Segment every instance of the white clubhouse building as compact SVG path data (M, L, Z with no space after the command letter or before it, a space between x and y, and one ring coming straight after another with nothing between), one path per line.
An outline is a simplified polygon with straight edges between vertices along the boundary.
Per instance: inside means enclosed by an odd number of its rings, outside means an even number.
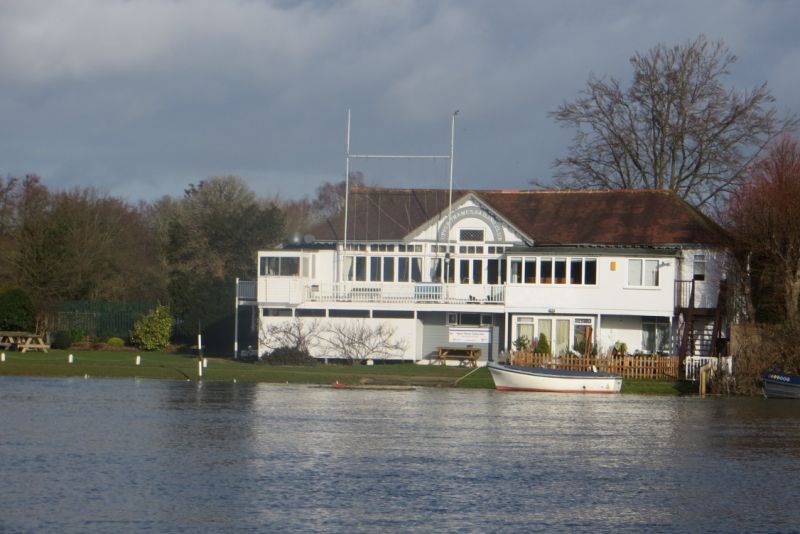
M720 331L719 292L725 276L727 235L720 227L675 195L661 191L580 191L454 190L451 205L448 190L422 189L392 189L356 186L351 189L346 236L344 212L310 230L304 237L274 250L258 251L257 305L260 336L259 355L268 351L264 341L270 326L298 319L324 325L356 321L368 325L389 324L406 348L392 358L429 362L441 347L468 347L481 349L480 361L497 360L499 352L514 350L514 341L524 337L534 345L540 334L545 333L553 353L582 352L586 336L601 353L624 343L630 352L673 354L708 351L712 331ZM319 346L311 348L314 357L342 357Z

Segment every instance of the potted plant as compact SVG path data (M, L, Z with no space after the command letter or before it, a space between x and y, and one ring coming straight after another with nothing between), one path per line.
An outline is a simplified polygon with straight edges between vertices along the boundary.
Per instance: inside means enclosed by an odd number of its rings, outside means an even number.
M529 350L530 346L530 341L528 337L523 334L513 341L513 344L517 351L525 351Z

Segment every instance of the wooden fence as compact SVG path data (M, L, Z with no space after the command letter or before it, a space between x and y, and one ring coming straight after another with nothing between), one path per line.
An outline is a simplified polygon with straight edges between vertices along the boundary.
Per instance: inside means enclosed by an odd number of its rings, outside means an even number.
M558 356L521 351L511 353L509 362L513 365L571 370L586 371L596 368L599 372L609 372L618 374L627 379L678 379L679 360L678 356L664 356L636 355L614 356L608 355L596 356L562 355Z

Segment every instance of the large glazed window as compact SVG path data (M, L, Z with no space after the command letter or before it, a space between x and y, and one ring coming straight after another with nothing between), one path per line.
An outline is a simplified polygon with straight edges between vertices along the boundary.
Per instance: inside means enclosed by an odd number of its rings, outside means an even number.
M589 285L596 285L597 281L597 259L588 259L588 258L584 260L584 284Z
M381 281L381 258L376 256L372 256L374 257L370 257L370 281Z
M346 276L346 280L351 281L366 281L367 262L367 258L363 256L358 256L354 257L344 257L344 268Z
M644 285L650 287L657 287L659 284L659 275L658 260L645 260L644 265Z
M659 260L628 259L628 285L635 287L643 286L646 287L659 287Z
M395 259L394 257L383 257L383 281L388 282L394 282Z
M643 260L637 259L630 259L628 262L628 285L633 286L640 286L642 278L642 266Z
M555 276L554 276L556 284L566 284L567 280L567 263L566 258L556 258L554 264Z
M518 258L512 258L510 261L510 282L514 284L521 283L522 271L522 260Z
M553 262L552 258L542 258L540 262L540 283L545 284L549 284L553 283Z
M260 275L277 276L300 276L300 257L260 257Z
M647 318L642 320L642 349L647 352L652 353L668 353L670 348L670 331L669 320L665 318Z
M524 262L524 277L525 283L530 284L536 283L537 267L537 261L535 257L533 258L526 258Z

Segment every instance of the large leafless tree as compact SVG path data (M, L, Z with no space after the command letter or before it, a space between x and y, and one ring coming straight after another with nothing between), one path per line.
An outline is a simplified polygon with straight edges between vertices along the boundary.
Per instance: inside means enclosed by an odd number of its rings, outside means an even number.
M586 87L575 101L564 103L550 115L563 126L578 129L566 157L555 160L556 176L561 186L583 188L636 189L663 189L672 191L696 206L707 207L730 191L769 142L797 125L795 117L779 117L765 83L745 92L725 87L723 80L737 59L723 42L711 42L703 35L678 46L657 45L644 54L636 53L630 60L634 77L627 88L618 79L590 77Z
M749 274L753 270L756 274L751 281L757 291L761 307L769 304L771 294L781 305L785 322L793 328L800 328L800 219L796 216L800 211L800 144L787 136L770 147L741 186L733 193L727 212L728 219L739 244L739 258L745 265L741 271Z

